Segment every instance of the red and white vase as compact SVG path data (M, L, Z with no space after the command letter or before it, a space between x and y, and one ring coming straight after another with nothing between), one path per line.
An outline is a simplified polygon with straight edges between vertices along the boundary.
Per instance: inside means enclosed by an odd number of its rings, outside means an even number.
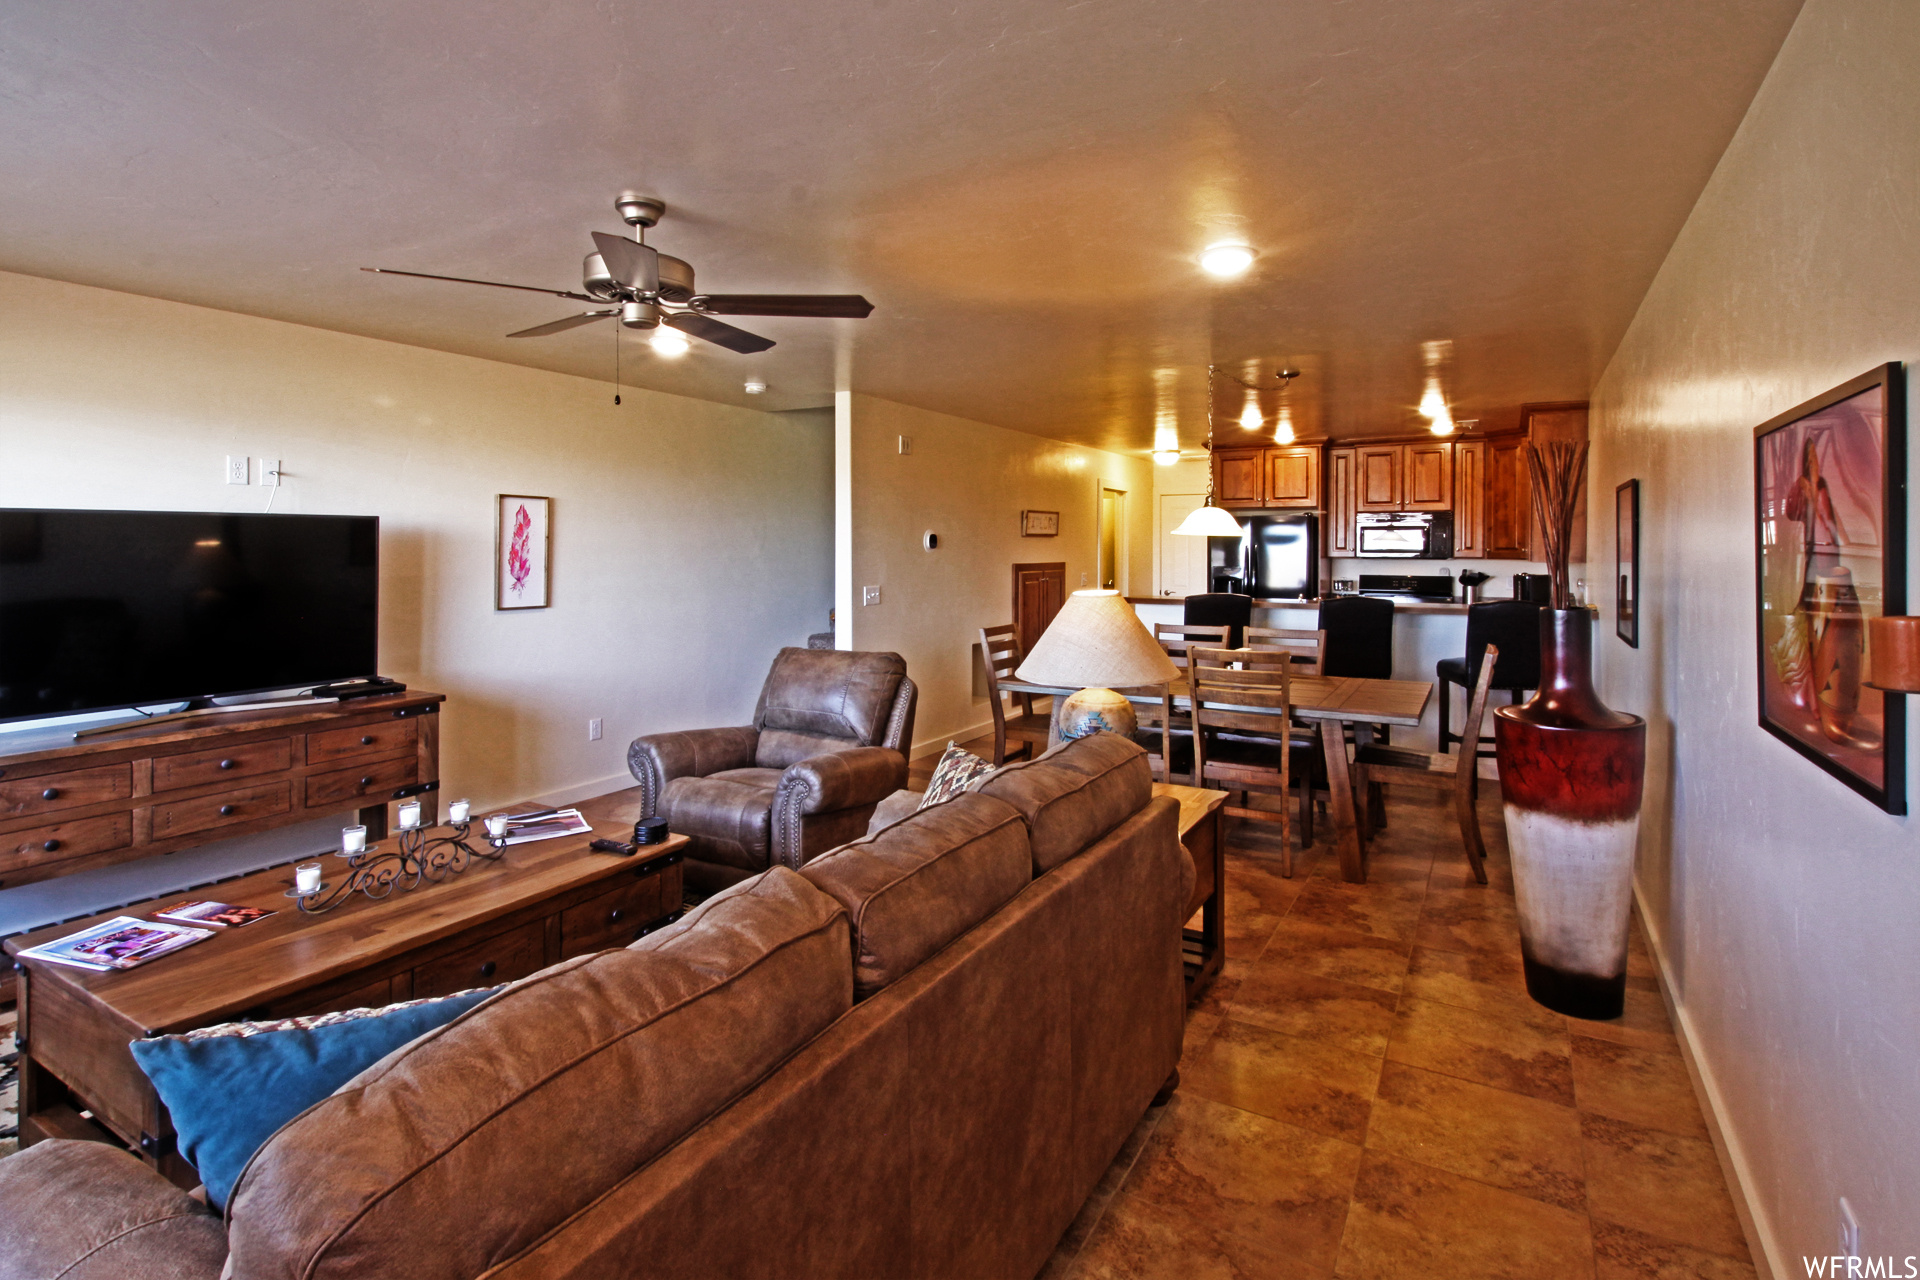
M1562 1014L1591 1019L1618 1018L1624 1006L1632 882L1645 766L1645 722L1639 717L1611 711L1595 695L1591 675L1593 610L1578 608L1541 611L1541 686L1528 703L1495 709L1496 743L1528 991L1537 1002Z

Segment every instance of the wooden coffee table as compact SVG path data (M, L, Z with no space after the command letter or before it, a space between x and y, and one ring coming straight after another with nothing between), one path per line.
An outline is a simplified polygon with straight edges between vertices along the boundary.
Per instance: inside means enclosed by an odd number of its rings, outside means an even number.
M626 857L589 850L592 838L628 839L641 807L638 787L579 805L595 834L509 846L500 862L477 862L462 874L378 901L356 894L328 913L307 916L285 895L293 870L285 866L10 938L4 944L19 978L19 1140L22 1147L53 1136L123 1143L184 1187L200 1179L178 1152L168 1115L127 1048L130 1040L233 1020L300 1016L435 996L521 978L569 957L624 945L679 916L682 900L683 835ZM104 973L16 958L19 951L118 915L140 916L188 897L264 907L278 915L219 934L132 971ZM324 857L330 883L346 870L343 860ZM478 822L469 843L483 845Z

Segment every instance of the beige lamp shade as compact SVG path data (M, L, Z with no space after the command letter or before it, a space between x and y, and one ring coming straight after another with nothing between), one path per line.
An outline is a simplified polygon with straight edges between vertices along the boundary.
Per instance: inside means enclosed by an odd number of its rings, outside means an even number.
M1052 686L1120 688L1162 684L1178 679L1180 672L1122 596L1115 590L1083 590L1073 592L1015 673L1019 679Z

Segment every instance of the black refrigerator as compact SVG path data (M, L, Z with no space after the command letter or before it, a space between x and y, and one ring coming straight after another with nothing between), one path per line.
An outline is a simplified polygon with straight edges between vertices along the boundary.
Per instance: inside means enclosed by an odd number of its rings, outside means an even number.
M1243 531L1240 538L1217 537L1209 539L1209 572L1213 590L1249 594L1261 598L1314 599L1318 594L1318 557L1317 518L1312 512L1279 516L1238 516Z

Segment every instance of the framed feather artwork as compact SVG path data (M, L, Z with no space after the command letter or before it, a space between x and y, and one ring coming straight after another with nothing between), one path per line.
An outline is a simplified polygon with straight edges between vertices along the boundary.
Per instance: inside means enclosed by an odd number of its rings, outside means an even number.
M551 535L552 498L520 495L498 495L496 511L495 610L542 609L550 605Z

